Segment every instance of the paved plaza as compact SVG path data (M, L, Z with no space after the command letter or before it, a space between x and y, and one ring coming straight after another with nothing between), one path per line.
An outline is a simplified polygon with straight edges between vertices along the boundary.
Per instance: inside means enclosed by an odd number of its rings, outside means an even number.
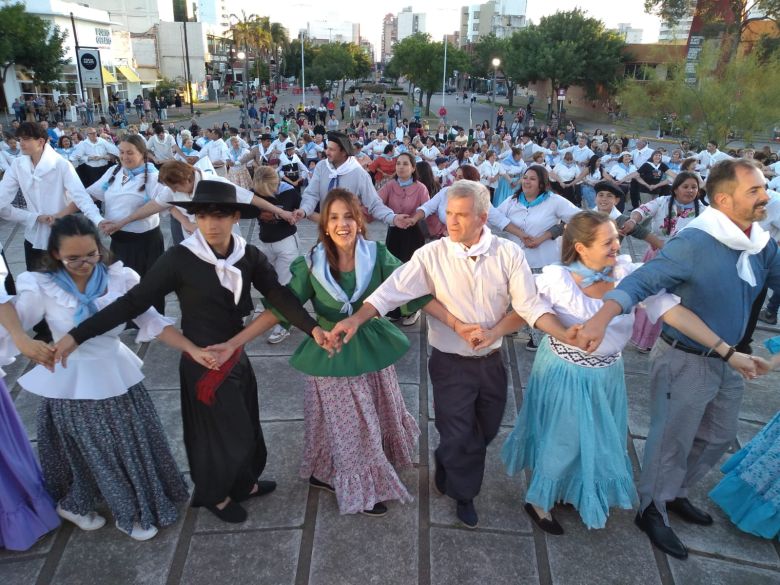
M405 330L412 348L396 366L407 406L418 417L421 433L416 467L401 474L415 500L406 506L390 502L388 516L378 519L361 515L339 516L334 496L311 488L298 474L303 438L303 377L286 363L303 336L298 331L280 345L269 345L261 338L247 347L259 381L262 424L270 452L266 476L278 480L279 487L271 496L248 502L249 520L241 526L221 523L207 511L183 507L180 521L149 542L137 543L115 529L112 521L96 532L86 533L67 523L25 553L0 552L0 584L5 585L177 585L239 584L244 585L522 585L526 584L557 585L775 585L780 582L780 548L777 543L751 537L736 530L705 496L722 475L714 469L691 497L717 518L709 529L672 522L692 553L688 561L678 561L654 551L646 537L633 526L633 511L613 510L605 530L587 531L571 508L557 510L567 534L551 538L534 527L522 510L525 479L507 477L497 453L511 428L533 360L524 336L506 338L502 354L511 371L508 403L499 436L490 447L485 482L476 503L481 525L473 532L457 525L452 499L437 496L432 488L432 448L437 444L430 385L426 367L426 326L424 320ZM178 355L158 342L137 346L126 332L125 339L145 362L146 384L154 400L181 469L188 470L182 440L178 387ZM630 455L637 472L648 427L647 357L628 348L625 353L629 405ZM749 383L742 408L738 442L744 445L780 407L780 373ZM15 379L30 366L24 358L7 368L6 382L34 443L36 396L20 391ZM0 222L0 234L13 274L24 271L21 228ZM312 246L316 235L313 223L301 222L301 251ZM629 238L623 249L639 258L644 250ZM384 238L384 226L372 224L372 238ZM256 239L254 222L242 222L244 231ZM178 316L177 302L170 297L166 312ZM780 331L761 330L760 341Z

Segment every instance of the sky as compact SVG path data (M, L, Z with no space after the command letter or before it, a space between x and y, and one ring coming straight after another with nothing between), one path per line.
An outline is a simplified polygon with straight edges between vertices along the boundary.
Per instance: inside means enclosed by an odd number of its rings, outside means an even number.
M397 13L407 6L411 6L414 12L426 13L427 32L435 39L442 39L445 34L451 34L459 28L461 6L482 3L478 1L466 2L455 0L402 0L396 3L348 0L329 2L325 0L292 0L258 3L254 0L237 0L239 8L243 7L247 14L254 12L264 16L269 16L273 22L279 22L285 26L292 37L297 36L299 30L306 27L307 21L318 28L326 30L328 26L333 26L336 35L337 23L358 22L361 26L361 36L368 39L374 46L375 56L379 57L382 20L388 12ZM537 24L542 16L581 7L590 16L600 19L610 28L616 28L619 23L631 23L633 27L644 29L643 42L656 42L661 22L658 18L644 13L644 0L528 0L527 17Z

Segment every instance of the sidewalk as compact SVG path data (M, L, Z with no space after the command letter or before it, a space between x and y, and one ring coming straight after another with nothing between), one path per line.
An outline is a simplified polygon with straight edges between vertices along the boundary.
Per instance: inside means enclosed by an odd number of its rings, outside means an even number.
M272 495L248 503L249 520L241 525L225 525L203 510L183 508L181 520L145 544L133 541L108 524L96 532L84 533L67 523L25 553L0 552L0 582L4 585L201 585L229 584L254 585L578 585L776 585L780 580L780 546L738 532L705 496L721 476L717 469L709 474L691 497L716 517L714 527L691 527L672 521L691 551L691 557L682 563L657 552L633 524L633 511L614 510L605 530L587 531L571 509L557 512L567 534L553 538L534 528L522 509L525 479L507 477L497 454L514 421L534 355L524 350L525 337L506 338L502 354L511 372L508 404L499 436L490 447L485 482L476 503L481 525L471 532L456 523L453 500L435 495L432 486L432 448L437 444L427 367L426 323L423 318L414 327L404 328L412 347L396 366L407 407L418 416L421 432L417 466L401 474L415 501L406 505L390 503L388 516L378 519L359 515L339 516L334 496L309 487L298 475L303 438L303 377L286 364L303 336L298 331L280 345L270 345L260 338L247 347L260 384L261 417L270 455L266 475L280 483ZM176 353L156 342L137 347L125 333L125 338L144 360L147 384L182 470L188 469L182 442ZM648 425L647 356L628 349L625 356L629 401L630 455L637 472ZM780 373L749 383L741 413L739 441L743 445L780 407ZM29 366L24 359L7 368L6 382L34 442L36 396L20 391L14 380ZM13 274L23 272L22 229L0 221L0 234ZM300 230L302 251L308 250L315 241L314 224L303 221ZM639 259L644 251L628 238L624 250ZM373 239L384 239L384 226L374 223L370 229ZM177 302L169 297L166 313L178 316ZM760 340L779 332L760 331ZM245 233L255 226L243 221Z

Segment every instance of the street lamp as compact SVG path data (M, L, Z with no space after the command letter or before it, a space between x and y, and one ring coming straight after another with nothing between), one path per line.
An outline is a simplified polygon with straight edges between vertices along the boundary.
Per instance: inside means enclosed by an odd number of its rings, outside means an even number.
M243 89L244 97L244 101L248 103L248 59L246 53L243 51L239 51L237 54L237 58L244 61Z
M493 86L493 90L492 94L494 106L494 116L497 120L497 107L496 101L497 97L497 88L496 84L497 76L497 70L501 63L500 59L496 57L492 59L492 64L494 68ZM496 126L497 122L496 120Z

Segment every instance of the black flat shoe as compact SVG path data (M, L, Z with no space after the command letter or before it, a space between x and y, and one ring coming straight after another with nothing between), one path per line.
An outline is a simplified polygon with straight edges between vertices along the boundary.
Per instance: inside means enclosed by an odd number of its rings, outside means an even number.
M276 490L277 484L275 481L267 480L258 480L256 483L257 487L256 491L248 493L247 495L241 498L236 498L236 502L242 502L247 500L251 498L261 497L271 493Z
M665 525L661 514L652 503L642 512L638 513L635 519L635 523L642 531L646 533L653 545L663 552L673 557L683 560L688 557L688 552L685 546L670 527Z
M470 529L475 529L478 525L478 516L473 503L473 500L468 500L464 501L461 500L457 501L456 513L457 517L464 526Z
M328 484L317 479L313 476L310 476L309 481L309 486L319 489L335 494L335 490L332 485Z
M361 513L368 516L373 517L381 517L387 514L388 510L385 504L380 502L375 504L373 508L369 510L362 510Z
M540 517L537 513L532 504L528 503L524 503L524 509L533 522L543 531L552 535L560 535L564 534L564 530L560 524L550 512L550 519Z
M713 525L713 520L712 516L703 510L694 506L688 498L677 498L674 500L667 502L666 507L667 511L673 512L682 519L690 523L705 526Z
M234 501L230 501L223 509L219 509L216 505L204 507L218 518L224 522L231 523L241 523L247 520L247 513L244 508Z

